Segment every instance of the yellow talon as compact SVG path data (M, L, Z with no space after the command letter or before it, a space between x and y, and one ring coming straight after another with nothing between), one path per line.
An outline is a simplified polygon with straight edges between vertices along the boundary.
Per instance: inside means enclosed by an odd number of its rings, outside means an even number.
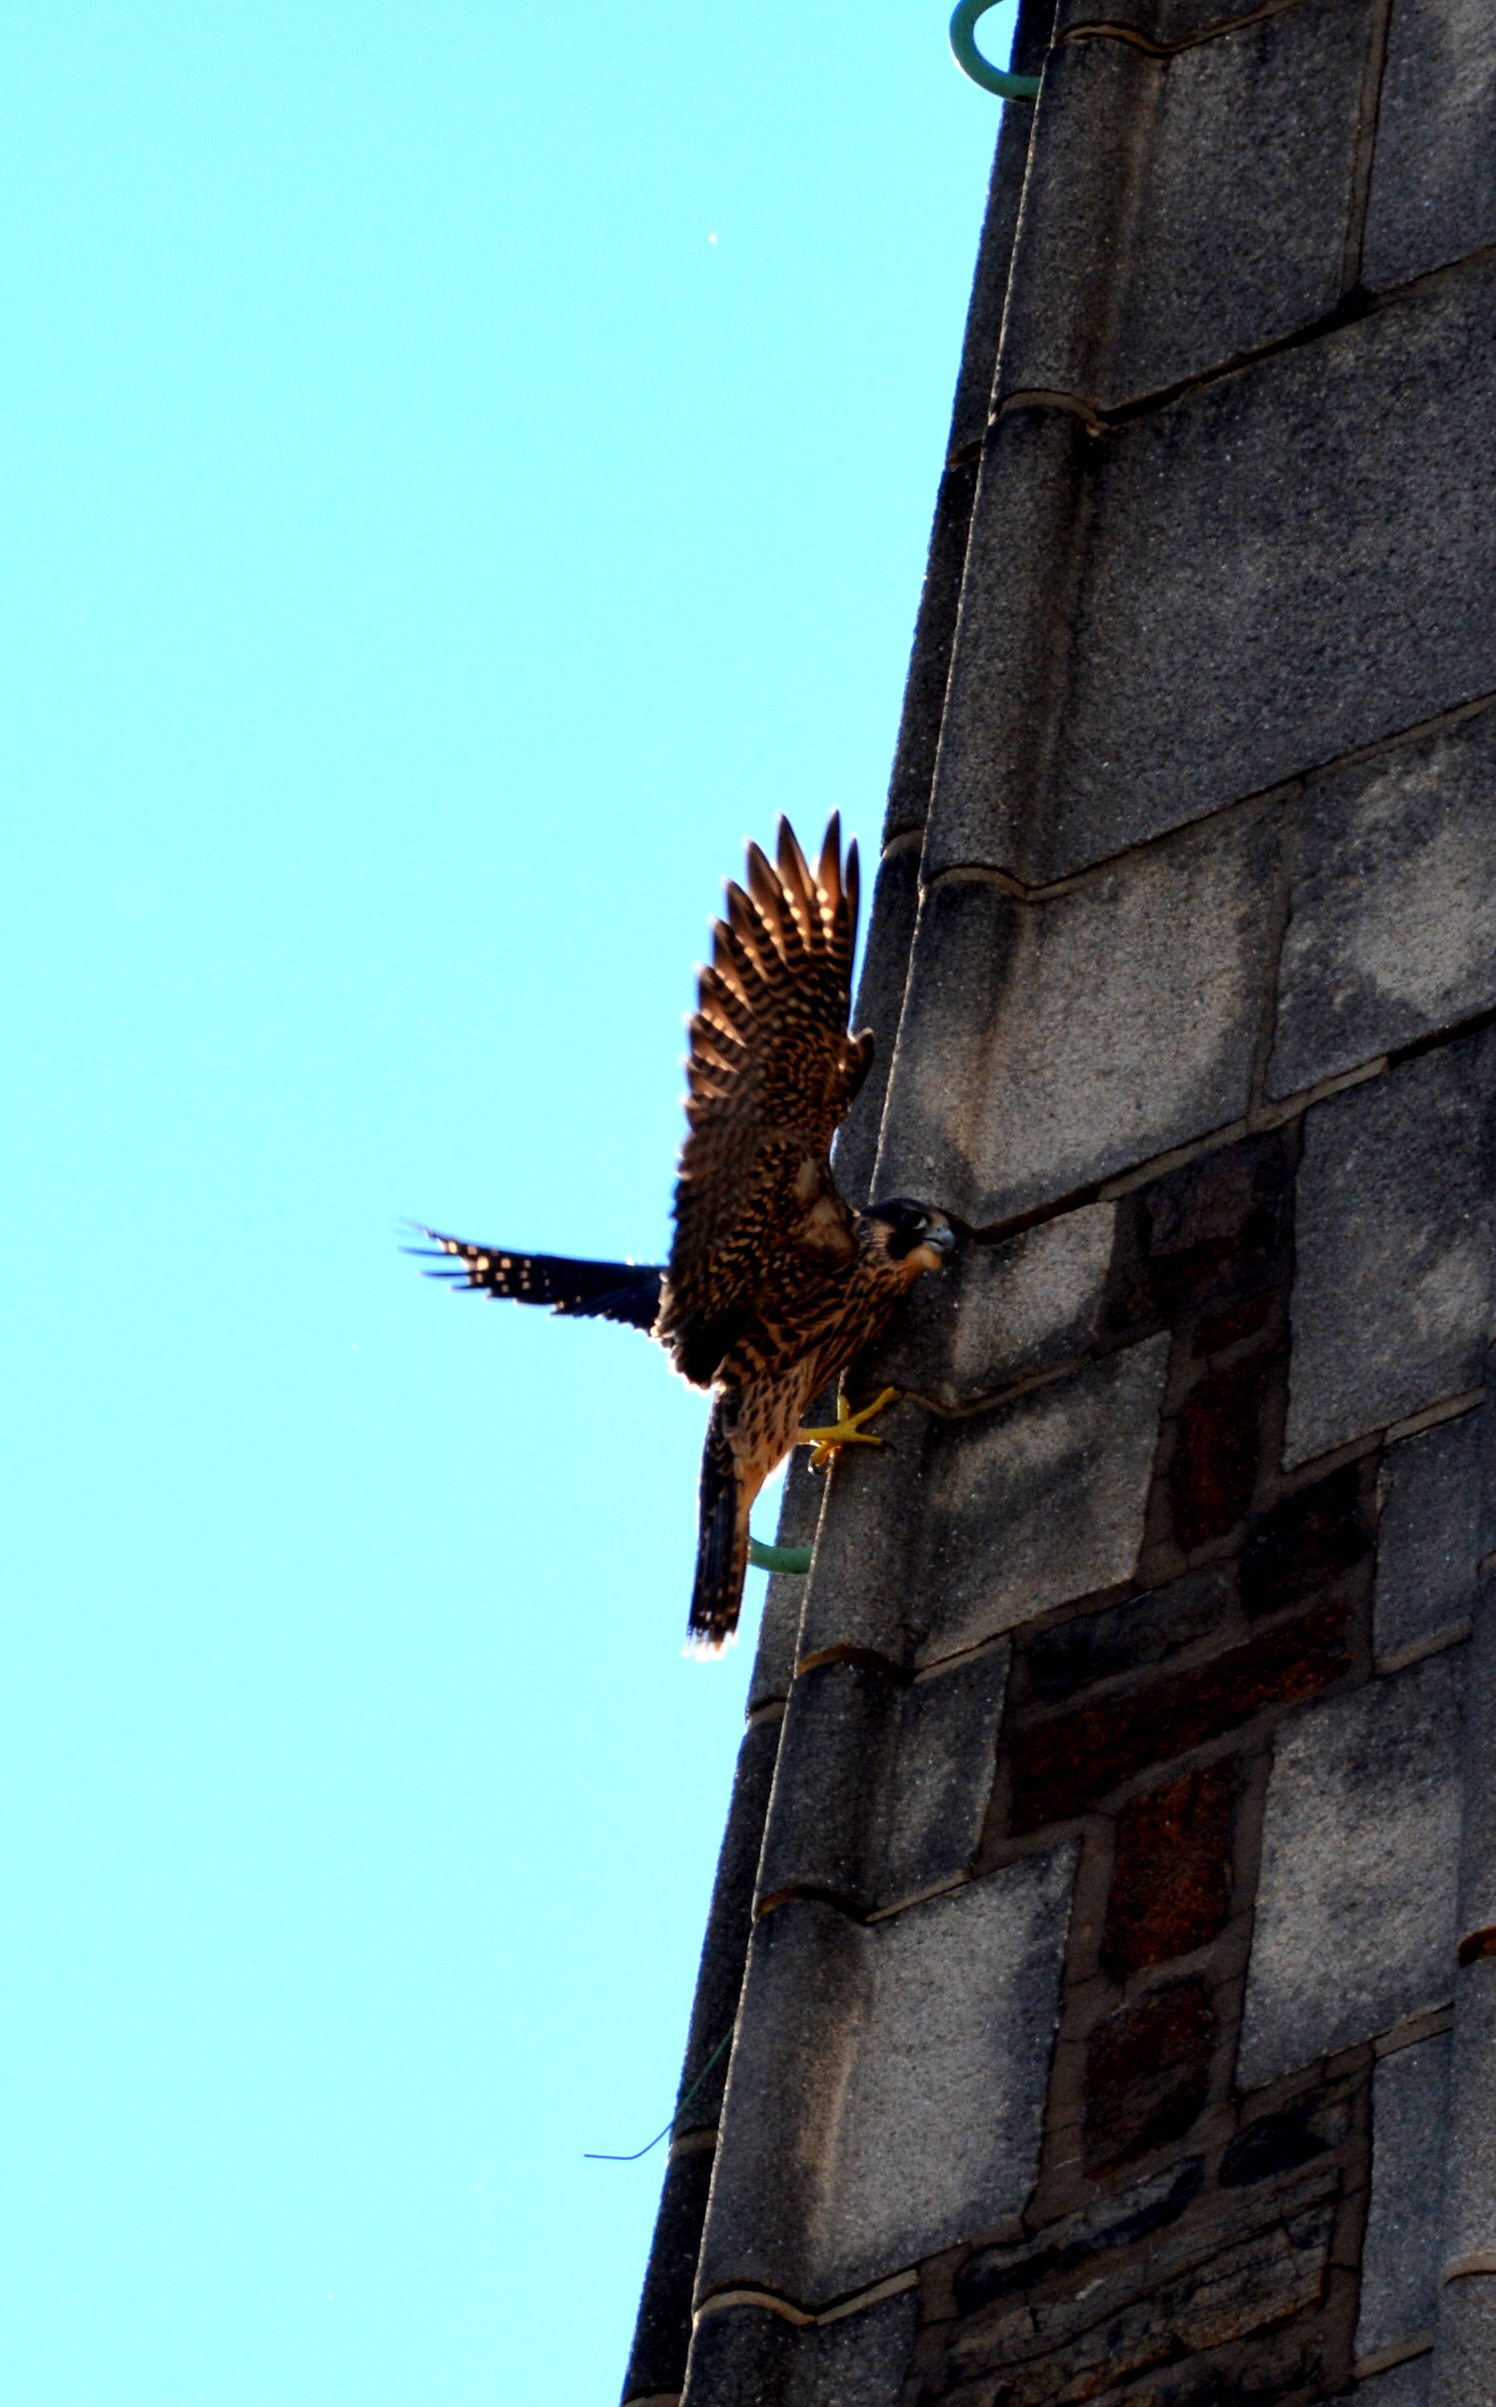
M813 1447L810 1468L822 1469L843 1446L852 1443L880 1445L885 1441L865 1432L862 1424L885 1409L898 1395L898 1389L887 1387L871 1404L849 1413L845 1397L839 1393L837 1401L838 1422L828 1427L799 1429L794 1443L809 1443Z

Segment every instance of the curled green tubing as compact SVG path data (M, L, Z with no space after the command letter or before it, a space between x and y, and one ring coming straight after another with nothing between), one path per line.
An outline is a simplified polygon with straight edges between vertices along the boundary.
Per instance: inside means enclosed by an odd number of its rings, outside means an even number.
M811 1563L812 1549L808 1547L782 1547L765 1545L750 1536L749 1545L749 1565L772 1572L802 1575L808 1573Z
M994 67L975 46L975 28L978 21L998 0L960 0L950 21L949 34L950 47L958 65L967 76L981 87L1005 100L1032 102L1038 97L1041 78L1015 75Z

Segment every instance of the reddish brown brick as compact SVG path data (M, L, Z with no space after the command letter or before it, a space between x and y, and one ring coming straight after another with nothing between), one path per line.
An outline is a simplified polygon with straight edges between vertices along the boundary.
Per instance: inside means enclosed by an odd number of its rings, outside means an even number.
M1258 1355L1208 1374L1189 1394L1180 1412L1169 1482L1176 1540L1186 1552L1226 1534L1245 1517L1253 1495L1260 1452L1260 1424L1272 1366L1270 1356Z
M1228 1762L1201 1767L1163 1788L1146 1792L1126 1806L1118 1821L1115 1867L1102 1948L1102 1964L1116 1979L1207 1945L1224 1925L1230 1912L1232 1826L1240 1783L1237 1764Z
M1084 1811L1129 1778L1155 1765L1161 1768L1189 1750L1239 1726L1268 1704L1293 1702L1314 1694L1350 1669L1347 1605L1334 1599L1287 1624L1275 1627L1195 1668L1158 1679L1140 1690L1030 1724L1016 1733L1012 1747L1012 1829L1022 1832Z
M1194 1979L1144 1995L1103 2021L1092 2034L1087 2055L1083 2153L1086 2172L1095 2175L1184 2135L1195 2122L1207 2100L1210 2066L1219 2031L1204 1983Z

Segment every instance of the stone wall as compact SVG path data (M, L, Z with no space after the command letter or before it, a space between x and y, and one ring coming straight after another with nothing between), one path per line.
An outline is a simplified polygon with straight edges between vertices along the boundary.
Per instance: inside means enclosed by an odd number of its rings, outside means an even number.
M1491 1358L1496 1173L1496 17L1474 0L1295 0L1233 16L1208 0L1065 0L1024 13L1015 63L1045 71L1038 110L1005 114L900 741L862 997L883 1058L838 1156L850 1188L928 1195L971 1232L858 1378L900 1387L883 1449L790 1477L782 1535L816 1546L810 1578L772 1582L626 2399L692 2407L1287 2407L1353 2391L1373 2407L1489 2407L1496 2398L1496 1521Z

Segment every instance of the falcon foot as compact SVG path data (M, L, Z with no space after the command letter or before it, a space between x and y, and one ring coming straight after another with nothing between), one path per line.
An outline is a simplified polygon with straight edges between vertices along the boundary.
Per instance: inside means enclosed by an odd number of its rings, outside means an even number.
M866 1432L862 1424L882 1411L897 1398L899 1390L889 1386L871 1403L855 1412L848 1412L845 1397L839 1394L837 1401L838 1422L828 1427L799 1429L794 1443L807 1443L813 1447L810 1464L811 1469L823 1469L843 1446L853 1443L881 1445L883 1440Z

